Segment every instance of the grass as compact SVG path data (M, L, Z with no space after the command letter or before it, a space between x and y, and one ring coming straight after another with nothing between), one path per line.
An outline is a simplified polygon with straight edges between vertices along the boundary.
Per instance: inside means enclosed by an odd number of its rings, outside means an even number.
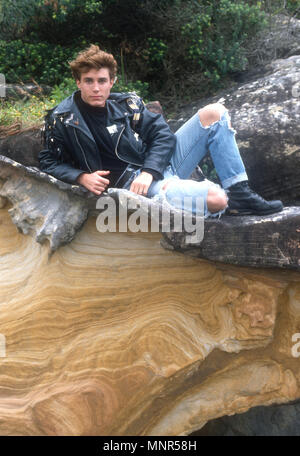
M0 98L0 127L9 127L16 123L21 125L21 129L24 129L42 124L47 109L54 107L57 103L55 99L46 97L40 98L34 95L25 101L19 100L7 100L4 98Z
M15 100L3 98L0 98L0 138L12 133L32 127L36 127L41 126L47 110L52 108L61 102L65 98L71 94L77 87L73 78L66 78L61 84L53 88L50 96L43 95L42 88L40 96L26 94L26 100ZM141 95L146 94L148 85L139 81L124 83L120 80L114 87L114 91L130 91L135 90Z

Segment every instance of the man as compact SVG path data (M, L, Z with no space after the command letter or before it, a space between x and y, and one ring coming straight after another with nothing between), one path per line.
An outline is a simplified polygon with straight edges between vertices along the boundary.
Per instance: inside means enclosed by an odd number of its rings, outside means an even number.
M160 196L171 202L187 196L203 198L205 217L219 215L227 209L228 213L243 215L250 214L263 215L281 211L283 207L281 201L266 201L249 188L247 175L237 146L227 109L219 103L208 105L201 109L174 134L160 114L154 114L146 109L141 99L134 93L117 94L111 93L116 76L117 64L112 55L100 50L98 46L92 45L81 53L69 64L79 89L50 111L46 117L44 135L44 148L39 155L41 169L59 179L74 184L80 184L98 196L109 187L126 188L135 193L149 197ZM192 172L209 150L223 188L206 180L199 182L188 179Z

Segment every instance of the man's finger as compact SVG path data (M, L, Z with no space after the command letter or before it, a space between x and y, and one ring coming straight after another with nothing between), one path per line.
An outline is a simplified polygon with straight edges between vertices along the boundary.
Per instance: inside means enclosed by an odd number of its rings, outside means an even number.
M104 175L106 175L111 172L108 170L100 170L95 172L97 173L97 174L101 176Z
M110 182L109 180L102 177L98 176L98 182L104 183L108 185Z
M105 190L105 186L97 184L93 184L95 185L92 185L92 188L97 190L101 190L101 191Z

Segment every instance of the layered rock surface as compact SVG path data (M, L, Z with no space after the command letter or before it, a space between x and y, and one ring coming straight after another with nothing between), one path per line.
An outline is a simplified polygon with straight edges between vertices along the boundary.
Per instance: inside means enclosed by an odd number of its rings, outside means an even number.
M300 330L300 299L299 274L285 271L259 271L223 266L162 249L159 243L160 233L99 233L96 228L96 218L90 217L71 243L61 247L49 257L49 245L37 243L33 237L18 232L7 211L8 206L0 209L0 331L2 338L0 381L0 435L184 435L200 428L209 420L223 415L243 412L253 406L284 402L299 398L300 369L298 360L292 357L292 335Z
M221 416L244 412L252 407L292 401L300 398L300 365L293 352L293 335L300 329L300 301L299 272L279 269L250 269L211 262L161 248L161 233L100 233L96 226L95 198L77 186L68 185L2 156L0 175L0 435L186 435L201 428L208 421ZM120 201L126 192L121 190L110 194ZM223 227L221 218L210 223Z

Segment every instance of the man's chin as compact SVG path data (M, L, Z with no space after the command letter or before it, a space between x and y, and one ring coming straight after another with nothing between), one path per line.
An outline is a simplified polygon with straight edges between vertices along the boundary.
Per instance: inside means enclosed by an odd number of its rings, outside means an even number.
M90 99L89 102L90 105L96 107L104 107L105 103L105 100L98 98L100 99Z

